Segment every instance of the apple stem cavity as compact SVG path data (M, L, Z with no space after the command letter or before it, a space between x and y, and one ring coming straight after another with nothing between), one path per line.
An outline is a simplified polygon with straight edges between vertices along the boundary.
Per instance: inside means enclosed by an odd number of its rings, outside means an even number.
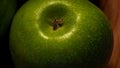
M54 19L52 23L53 29L53 30L57 30L59 28L63 26L63 20L61 19L55 19L55 21Z

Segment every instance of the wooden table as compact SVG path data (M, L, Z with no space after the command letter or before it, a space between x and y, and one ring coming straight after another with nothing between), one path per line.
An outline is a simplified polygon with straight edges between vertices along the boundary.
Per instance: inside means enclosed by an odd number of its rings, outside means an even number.
M108 65L108 68L120 68L120 0L99 0L100 6L100 7L107 16L109 20L113 30L114 40L114 45L112 55L110 61Z

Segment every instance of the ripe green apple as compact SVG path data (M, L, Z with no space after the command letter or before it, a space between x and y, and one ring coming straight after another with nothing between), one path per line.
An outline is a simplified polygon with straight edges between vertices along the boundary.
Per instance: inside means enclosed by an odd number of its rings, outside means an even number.
M16 8L16 0L0 0L0 43L2 43L5 37L7 32L9 31L10 23L11 20L15 12Z
M103 13L95 6L92 4L87 0L36 0L34 1L30 0L21 7L15 16L13 21L12 24L10 34L10 48L13 59L16 66L16 68L103 68L109 59L111 55L113 42L113 38L112 31L107 19Z
M1 47L0 45L0 51L1 49L0 54L1 55L0 58L1 56L0 61L1 59L0 64L1 62L0 68L8 68L8 65L10 67L12 65L11 60L9 48L8 44L9 46L9 36L8 38L9 34L9 29L10 31L9 27L10 28L11 21L15 13L16 8L17 4L16 6L16 0L0 0L0 43Z

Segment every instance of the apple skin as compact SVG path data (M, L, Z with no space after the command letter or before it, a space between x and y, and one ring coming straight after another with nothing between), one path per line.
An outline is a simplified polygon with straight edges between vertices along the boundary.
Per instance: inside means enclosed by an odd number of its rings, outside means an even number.
M8 35L7 33L9 32L10 23L14 15L16 8L17 4L16 6L16 0L0 0L0 43L4 43L2 42L6 39L6 35L8 38L7 34Z
M0 54L1 55L0 58L1 56L0 61L1 59L0 64L1 62L0 68L9 68L7 67L11 68L12 66L11 57L9 49L9 33L10 29L11 21L12 20L15 13L17 4L16 5L16 0L0 0L0 51L1 49Z
M88 1L82 0L75 0L77 1L71 0L39 0L33 1L31 0L24 4L16 14L12 23L10 34L10 48L11 52L16 68L104 68L104 66L108 61L111 55L113 44L113 36L112 31L107 19L101 11L95 6ZM54 29L55 26L51 24L53 23L57 20L62 20L63 25L61 27L56 24L58 28Z

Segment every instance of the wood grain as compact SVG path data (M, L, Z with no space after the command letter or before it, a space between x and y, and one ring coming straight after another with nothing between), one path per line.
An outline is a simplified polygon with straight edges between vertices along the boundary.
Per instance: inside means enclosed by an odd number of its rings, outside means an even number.
M114 45L112 55L110 61L108 65L108 68L120 68L120 0L100 0L100 7L106 15L107 16L109 20L113 30L114 40Z

